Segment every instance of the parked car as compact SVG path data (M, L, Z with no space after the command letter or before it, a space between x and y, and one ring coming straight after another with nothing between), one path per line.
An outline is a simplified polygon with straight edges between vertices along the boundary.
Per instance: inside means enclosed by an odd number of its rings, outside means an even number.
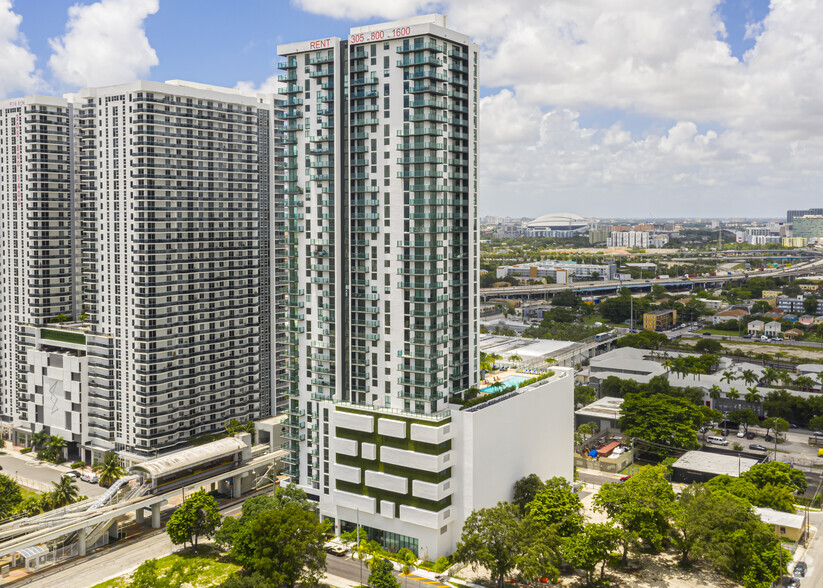
M99 482L99 478L97 474L90 472L84 472L80 477L81 480L90 483L94 484Z
M768 451L768 448L762 445L758 444L750 444L749 447L750 450L761 451Z
M771 435L766 435L765 437L765 441L767 442L771 442L775 440L774 439Z
M805 577L807 569L807 565L804 561L799 561L795 566L793 572L793 576L796 578Z
M790 423L789 426L792 429L796 429L799 427L796 424L792 423Z
M627 475L620 478L620 482L624 482L631 478L632 477L631 475Z
M742 428L738 430L737 435L738 438L744 438L746 434L744 430Z
M80 478L82 474L75 470L73 470L65 473L61 476L65 477L69 477L77 479Z
M755 438L756 436L754 432L749 432L746 434L746 438L749 440L751 440Z

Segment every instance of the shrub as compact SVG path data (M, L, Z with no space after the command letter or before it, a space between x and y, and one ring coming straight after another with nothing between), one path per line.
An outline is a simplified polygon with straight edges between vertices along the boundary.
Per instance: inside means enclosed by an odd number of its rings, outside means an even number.
M450 567L451 564L450 559L444 556L442 556L436 560L434 564L433 569L435 573L441 573Z
M22 454L25 454L31 452L33 448L31 447L27 447L20 450L21 455Z
M76 461L71 464L71 468L81 468L85 466L85 463L82 461Z

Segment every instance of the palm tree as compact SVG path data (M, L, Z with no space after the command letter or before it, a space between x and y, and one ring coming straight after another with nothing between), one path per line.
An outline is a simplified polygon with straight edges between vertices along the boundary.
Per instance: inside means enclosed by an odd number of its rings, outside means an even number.
M43 429L34 433L31 437L31 444L35 449L39 449L47 444L49 439L49 434Z
M100 478L99 482L101 486L108 486L124 476L125 472L119 457L113 452L107 452L104 456L103 461L97 463L93 470L99 473Z
M49 439L48 450L51 460L58 462L64 458L63 452L67 445L63 437L56 435L52 435Z
M793 384L794 382L793 376L789 372L785 370L780 370L779 373L778 378L783 385L787 387Z
M770 367L766 367L763 372L761 380L766 386L770 386L773 382L778 380L779 378L778 370L774 368Z
M817 379L821 386L821 392L823 392L823 371L817 374Z
M800 376L795 380L795 384L803 390L811 389L814 383L812 379L807 376Z
M731 400L735 400L739 399L740 395L736 388L733 387L732 386L726 394L726 397Z
M734 373L728 370L727 370L722 373L721 381L731 384L732 382L736 380L736 377Z
M717 401L722 395L722 390L719 386L715 384L709 390L709 395L712 400Z
M51 493L51 497L53 502L54 508L59 508L71 504L76 501L79 495L79 490L74 478L69 476L62 476L58 482L52 482L54 488Z
M745 399L751 406L753 410L754 406L759 403L762 397L755 386L752 386L746 389L749 391L745 394Z
M405 577L405 583L407 587L408 575L412 572L417 560L416 556L408 548L404 548L398 551L397 555L402 565L402 572Z
M741 378L747 386L751 386L753 384L758 381L756 374L750 369L746 369L741 373Z

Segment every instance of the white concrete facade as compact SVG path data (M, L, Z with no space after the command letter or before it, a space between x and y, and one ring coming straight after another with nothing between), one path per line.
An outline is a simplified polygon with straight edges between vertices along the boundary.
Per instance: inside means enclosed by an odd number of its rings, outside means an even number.
M431 560L454 551L465 521L473 510L494 506L498 502L511 500L514 482L534 472L544 479L559 476L572 480L573 474L573 370L559 367L554 376L499 399L464 410L455 405L422 421L417 415L341 403L322 406L329 410L334 465L330 493L320 497L320 515L334 519L339 531L357 524L380 532L389 547L408 546L420 556ZM353 423L350 412L377 422L389 419L404 423L405 435L388 445L377 446L378 455L368 456L351 446L364 446L378 431L363 435L361 430L340 425ZM389 471L377 471L385 465L391 466Z
M0 145L14 147L14 153L0 154L0 167L10 165L12 184L2 183L1 234L18 240L3 245L0 271L26 264L35 269L14 279L25 286L1 308L2 416L23 437L43 428L66 436L71 448L90 460L91 451L119 450L135 460L184 444L190 436L222 430L227 419L248 420L274 412L276 400L272 391L272 227L274 97L244 95L235 90L179 81L139 82L102 88L88 88L62 98L32 97L0 102L3 118ZM49 420L49 394L29 393L28 386L60 387L59 378L18 377L63 351L73 328L84 340L73 352L87 360L86 409L55 412L65 416ZM69 329L53 325L63 342L42 336L44 328L60 314L75 321ZM31 226L22 225L18 213L27 206ZM15 328L24 336L11 340ZM11 293L0 285L0 297ZM23 180L30 168L32 183Z

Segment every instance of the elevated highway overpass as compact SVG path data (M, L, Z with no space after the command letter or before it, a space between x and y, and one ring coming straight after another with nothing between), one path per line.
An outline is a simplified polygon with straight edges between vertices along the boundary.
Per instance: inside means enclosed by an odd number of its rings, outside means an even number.
M722 275L659 279L613 280L586 282L576 282L565 284L550 284L515 286L504 288L484 288L480 290L481 303L493 300L529 300L550 299L556 292L570 290L581 295L609 295L615 293L624 287L634 292L650 291L654 284L663 286L670 290L692 290L695 286L708 287L722 286L726 282L754 277L799 277L815 274L823 270L823 258L799 264L789 268L758 271L732 272Z

